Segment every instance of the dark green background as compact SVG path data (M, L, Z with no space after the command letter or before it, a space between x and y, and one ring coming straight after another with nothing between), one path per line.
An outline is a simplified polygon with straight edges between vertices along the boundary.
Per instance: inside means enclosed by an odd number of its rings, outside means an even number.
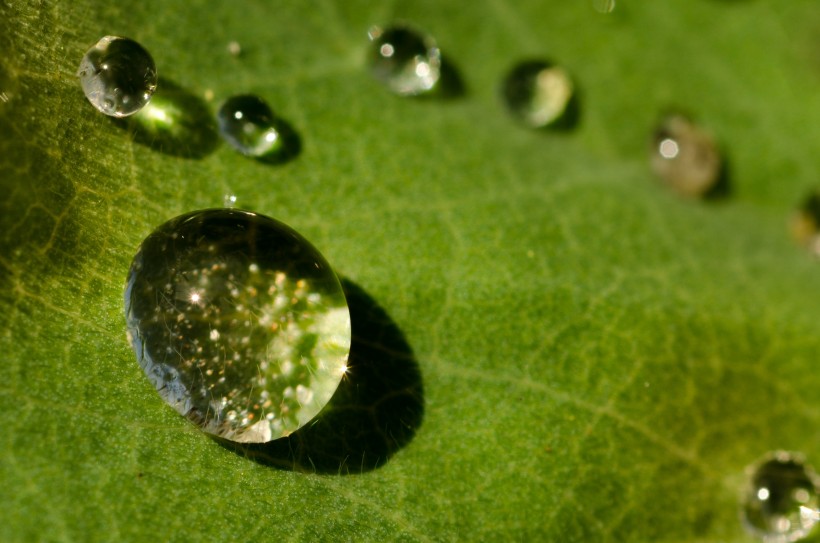
M789 239L787 220L796 203L818 182L820 121L820 13L815 0L723 0L622 1L612 15L598 15L587 1L373 2L81 2L7 1L0 5L0 61L11 101L0 105L0 488L0 539L100 541L360 540L747 541L736 511L745 466L773 448L799 450L820 465L817 264ZM306 474L259 465L216 444L166 406L143 376L125 339L121 288L138 243L157 225L183 212L221 205L225 193L237 195L239 205L284 220L312 241L339 271L381 306L407 341L423 381L424 416L414 438L381 467L359 475ZM137 141L87 104L74 74L85 49L107 33L133 37L153 53L161 76L200 99L211 91L210 112L231 93L257 93L291 124L302 139L301 154L281 165L249 161L224 144L200 157L177 156ZM720 203L683 202L656 185L647 168L647 137L660 111L677 106L694 114L724 144L731 167L732 196ZM364 62L370 24L405 19L431 32L463 79L466 95L450 100L403 99L389 94L368 75ZM567 66L581 86L582 117L574 133L533 133L515 124L498 101L498 85L514 61L544 55ZM232 39L244 48L238 59L227 52Z

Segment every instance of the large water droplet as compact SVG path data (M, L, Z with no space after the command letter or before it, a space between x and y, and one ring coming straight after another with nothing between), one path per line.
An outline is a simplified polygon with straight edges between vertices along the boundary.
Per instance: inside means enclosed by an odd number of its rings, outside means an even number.
M145 239L134 259L127 280L125 303L129 339L147 376L170 405L209 433L238 442L260 443L286 436L311 420L328 402L346 371L351 339L350 313L339 280L321 254L304 238L284 224L262 215L231 209L214 209L189 213L166 222Z
M570 128L574 125L577 115L577 102L575 85L567 71L563 68L543 60L536 60L519 63L509 73L503 82L502 93L505 103L513 115L525 124L533 128L556 127Z
M718 187L723 167L721 156L714 140L709 134L683 115L673 114L664 118L655 130L651 143L651 167L655 174L670 188L679 194L689 197L701 197L709 195Z
M253 95L237 95L226 100L219 109L217 116L220 132L224 139L242 154L265 161L272 162L284 160L298 151L297 139L292 129L281 119L275 116L268 104L260 97Z
M136 113L148 103L157 86L157 74L154 62L150 54L138 43L130 39L116 36L105 36L89 49L81 61L78 74L84 93L93 106L106 115L117 117L123 117Z
M743 497L742 511L746 527L766 543L782 543L798 541L810 534L818 519L818 508L820 504L817 487L818 479L811 467L807 466L800 455L783 451L779 451L769 455L749 470L750 480Z
M433 38L403 25L398 25L384 29L376 26L371 28L368 34L372 43L369 55L369 62L373 75L392 91L400 95L410 96L427 93L434 89L441 75L441 54Z

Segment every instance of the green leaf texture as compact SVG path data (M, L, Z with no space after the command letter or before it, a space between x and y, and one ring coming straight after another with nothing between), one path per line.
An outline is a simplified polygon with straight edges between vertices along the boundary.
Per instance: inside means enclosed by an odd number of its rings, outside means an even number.
M820 179L820 13L814 0L677 0L619 3L611 15L598 14L586 0L215 2L3 0L0 11L0 324L0 541L518 541L750 542L737 514L745 467L771 449L797 450L820 465L819 265L791 240L786 224L795 206ZM123 289L128 266L141 241L158 225L181 213L220 205L232 193L241 207L276 217L311 240L343 276L352 300L359 362L325 416L298 437L262 450L234 450L209 438L165 405L143 374L124 336ZM85 99L75 74L84 51L104 35L131 36L154 54L163 87L184 96L194 122L187 137L151 136L100 115ZM666 108L684 108L719 139L730 163L731 195L716 202L684 201L662 189L648 169L647 144L654 122ZM402 19L433 34L464 89L458 97L410 99L391 95L366 70L367 28ZM503 76L517 60L547 57L567 67L580 85L580 121L574 130L556 133L527 131L508 115L497 93ZM299 137L299 153L278 165L253 161L218 143L207 120L224 99L239 92L262 95ZM237 57L227 47L233 40L243 49Z

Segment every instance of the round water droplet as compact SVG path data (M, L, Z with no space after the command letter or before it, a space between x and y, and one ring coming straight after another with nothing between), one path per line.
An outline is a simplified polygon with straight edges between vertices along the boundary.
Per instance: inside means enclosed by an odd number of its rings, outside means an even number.
M817 487L818 479L811 467L807 466L800 455L787 452L779 451L769 455L749 470L750 481L743 497L742 512L746 527L766 543L782 543L799 541L809 534L817 522L820 503Z
M148 103L157 86L157 74L154 62L150 54L139 44L131 39L114 36L105 36L89 49L81 61L78 74L84 93L92 105L104 114L116 117L123 117L136 113Z
M407 96L423 94L431 91L436 86L441 74L441 53L432 37L421 33L406 26L394 26L388 28L372 27L368 34L372 43L369 55L369 62L373 75L395 93Z
M722 171L722 161L717 145L710 135L683 115L676 114L665 117L655 130L651 144L651 167L654 172L666 185L679 194L689 197L703 197L714 191L719 182Z
M794 238L816 256L820 256L820 191L814 190L804 200L793 217L791 223L791 227Z
M262 215L233 209L214 209L184 214L160 226L144 240L131 265L124 297L128 335L141 367L162 396L174 408L209 433L238 442L262 443L286 436L313 419L331 398L345 372L351 340L350 315L340 282L321 254L304 238L284 224Z
M230 98L223 103L217 114L220 132L225 140L244 155L256 158L261 158L282 152L285 142L277 126L276 118L267 103L260 97L253 95L239 95Z
M571 78L565 69L547 61L538 60L523 62L514 67L505 78L502 89L502 95L507 106L513 115L525 124L534 128L541 128L555 126L570 126L574 123L575 109L575 87Z

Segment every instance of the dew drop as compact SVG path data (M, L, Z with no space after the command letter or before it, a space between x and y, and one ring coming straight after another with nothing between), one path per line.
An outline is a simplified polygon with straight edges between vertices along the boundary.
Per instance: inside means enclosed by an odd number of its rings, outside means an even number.
M116 117L124 117L136 113L148 103L157 86L157 74L154 62L150 54L138 43L130 39L116 36L106 36L100 40L85 53L77 73L86 97L92 105L104 114Z
M713 192L719 184L723 166L718 148L713 138L705 131L683 115L675 114L664 117L655 130L651 142L651 167L654 173L671 189L681 195L688 197L704 197Z
M279 154L283 151L285 144L284 138L277 126L277 120L268 104L260 97L253 95L238 95L230 98L223 103L218 112L217 116L220 132L224 139L241 153L254 158L262 158Z
M560 127L570 127L574 124L576 115L576 90L572 79L565 69L546 60L536 60L518 63L507 75L503 83L502 92L503 98L510 112L524 124L533 128Z
M339 280L321 254L297 232L273 219L243 210L212 209L185 214L161 225L143 241L132 263L126 284L125 303L128 337L144 372L169 404L208 433L237 442L262 443L288 435L315 417L333 395L345 371L351 340L349 309Z
M407 96L419 95L433 91L441 75L441 54L433 38L404 25L397 25L383 29L377 26L372 27L368 33L371 43L369 58L370 67L374 76L396 94Z
M820 257L820 191L814 190L806 197L794 215L791 221L791 228L794 238L808 249L814 255Z
M743 520L748 530L766 543L783 543L799 541L809 535L818 520L818 477L811 467L807 465L801 455L782 451L777 451L769 455L749 469L749 482L743 496L742 509Z
M593 9L599 13L605 14L612 13L616 6L616 0L592 0Z

